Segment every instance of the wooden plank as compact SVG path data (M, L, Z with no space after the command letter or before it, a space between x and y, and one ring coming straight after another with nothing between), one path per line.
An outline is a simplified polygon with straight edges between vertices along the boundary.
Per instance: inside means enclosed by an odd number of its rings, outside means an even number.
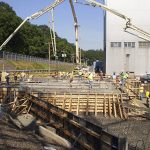
M69 104L69 112L72 112L72 97L71 96L73 95L70 95Z
M97 92L95 95L95 116L97 116Z
M113 107L114 117L117 117L116 112L116 110L115 99L113 95Z
M108 113L111 118L111 102L110 97L109 95L108 102Z
M119 96L117 94L117 98L118 108L119 116L123 119L122 113L120 105Z
M64 96L62 105L62 109L65 109L65 105L66 95L64 92Z
M106 95L104 93L104 112L103 110L104 113L104 117L106 117Z
M81 107L79 113L84 113L85 115L86 109L81 109ZM76 108L72 108L72 110L71 111L76 114L77 114L77 109ZM88 113L94 113L96 111L94 110L88 110ZM97 113L103 113L103 109L99 110L97 110ZM69 109L67 108L64 109L67 111L69 111ZM59 108L61 108L60 106ZM107 109L106 111L108 111Z
M87 94L87 100L86 111L86 115L88 115L88 110L89 112L88 108L89 110L88 106L89 108L89 94Z
M125 108L123 106L123 101L122 94L120 94L120 98L122 111L124 118L127 119L127 114L126 116Z
M104 94L98 94L97 92L97 98L99 99L103 99L104 97L105 92ZM83 95L84 94L80 94L80 100L81 98L86 99L87 98L87 94L86 93ZM89 99L95 99L95 93L93 94L89 94ZM63 98L64 97L64 93L62 94L57 94L58 99L59 98ZM78 93L76 94L72 94L72 98L77 99ZM106 99L107 97L108 99L109 95L111 96L109 97L113 97L113 95L108 93L107 95L106 93ZM42 98L47 98L47 93L46 95L44 94L42 94L41 97ZM50 98L55 97L55 92L54 94L52 93L48 93L52 96L49 97L52 97ZM70 97L70 93L66 93L67 98L69 95Z
M80 97L78 95L78 100L77 107L76 114L79 115L79 109L80 101Z

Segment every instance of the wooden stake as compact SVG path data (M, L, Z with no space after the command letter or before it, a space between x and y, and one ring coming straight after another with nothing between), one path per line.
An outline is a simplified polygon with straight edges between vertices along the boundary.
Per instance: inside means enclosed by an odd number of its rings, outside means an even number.
M69 112L71 112L72 108L72 94L70 94L69 105Z
M109 93L108 104L108 113L111 118L111 101L110 103L111 99L110 101L110 95Z
M76 114L79 115L79 111L80 99L79 94L78 96L77 109Z
M120 94L121 107L122 109L124 118L127 119L127 114L126 116L125 108L123 106L123 101L122 94Z
M88 111L89 103L89 95L87 95L87 100L86 111L86 115L88 115Z
M117 99L119 112L120 117L123 119L122 113L120 105L119 96L117 94Z
M116 113L116 109L115 100L114 93L113 95L113 107L114 117L117 117Z
M27 111L27 115L28 114L31 108L32 104L33 103L31 103Z
M12 107L13 109L12 110L16 109L15 108L15 104L18 98L19 97L15 97L14 102Z
M104 104L103 106L104 110L104 112L103 110L104 114L104 117L106 117L106 95L104 93L104 102L103 100Z
M97 116L97 92L95 95L95 116Z
M62 109L65 109L65 103L66 97L66 93L64 93L64 97L62 105Z

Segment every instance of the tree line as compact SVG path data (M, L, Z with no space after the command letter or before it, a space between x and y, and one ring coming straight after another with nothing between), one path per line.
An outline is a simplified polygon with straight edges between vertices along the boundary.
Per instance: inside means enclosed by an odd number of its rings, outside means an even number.
M26 22L22 27L8 43L3 49L5 51L11 52L28 55L40 57L44 58L48 58L48 47L49 49L48 43L51 42L50 34L50 30L48 26L46 25L34 25L28 22ZM19 17L17 16L15 12L7 3L1 2L0 3L0 46L7 38L20 24L23 20ZM62 55L62 49L66 54L66 61L71 62L76 58L72 56L74 55L75 57L75 46L73 43L69 43L66 38L60 38L55 32L56 36L57 50L57 55L59 60L63 60ZM90 65L95 59L102 60L103 60L103 51L101 50L92 50L84 51L82 48L82 59L83 61L87 60ZM51 55L51 59L55 59L52 53ZM51 49L52 51L52 46Z

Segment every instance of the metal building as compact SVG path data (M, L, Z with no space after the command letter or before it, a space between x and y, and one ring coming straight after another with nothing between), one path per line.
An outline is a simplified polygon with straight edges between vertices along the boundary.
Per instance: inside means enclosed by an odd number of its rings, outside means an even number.
M106 55L106 72L107 74L111 74L115 71L118 75L121 71L125 71L134 72L136 76L137 75L142 75L148 73L150 73L150 42L144 40L140 38L126 32L124 32L125 23L127 23L122 19L107 11L106 14L105 19L105 23L104 48ZM150 33L150 21L149 17L150 9L150 0L105 0L105 4L110 8L114 9L127 16L131 18L133 23L142 29Z

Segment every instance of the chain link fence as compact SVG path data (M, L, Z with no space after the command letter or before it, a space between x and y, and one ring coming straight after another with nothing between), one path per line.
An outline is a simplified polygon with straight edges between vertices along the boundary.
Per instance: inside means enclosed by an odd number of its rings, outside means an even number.
M10 52L0 51L0 58L3 59L17 61L21 61L34 62L49 63L49 59L43 58L32 56L25 55L21 54L18 54ZM50 64L70 64L70 63L58 61L59 60L50 60Z

